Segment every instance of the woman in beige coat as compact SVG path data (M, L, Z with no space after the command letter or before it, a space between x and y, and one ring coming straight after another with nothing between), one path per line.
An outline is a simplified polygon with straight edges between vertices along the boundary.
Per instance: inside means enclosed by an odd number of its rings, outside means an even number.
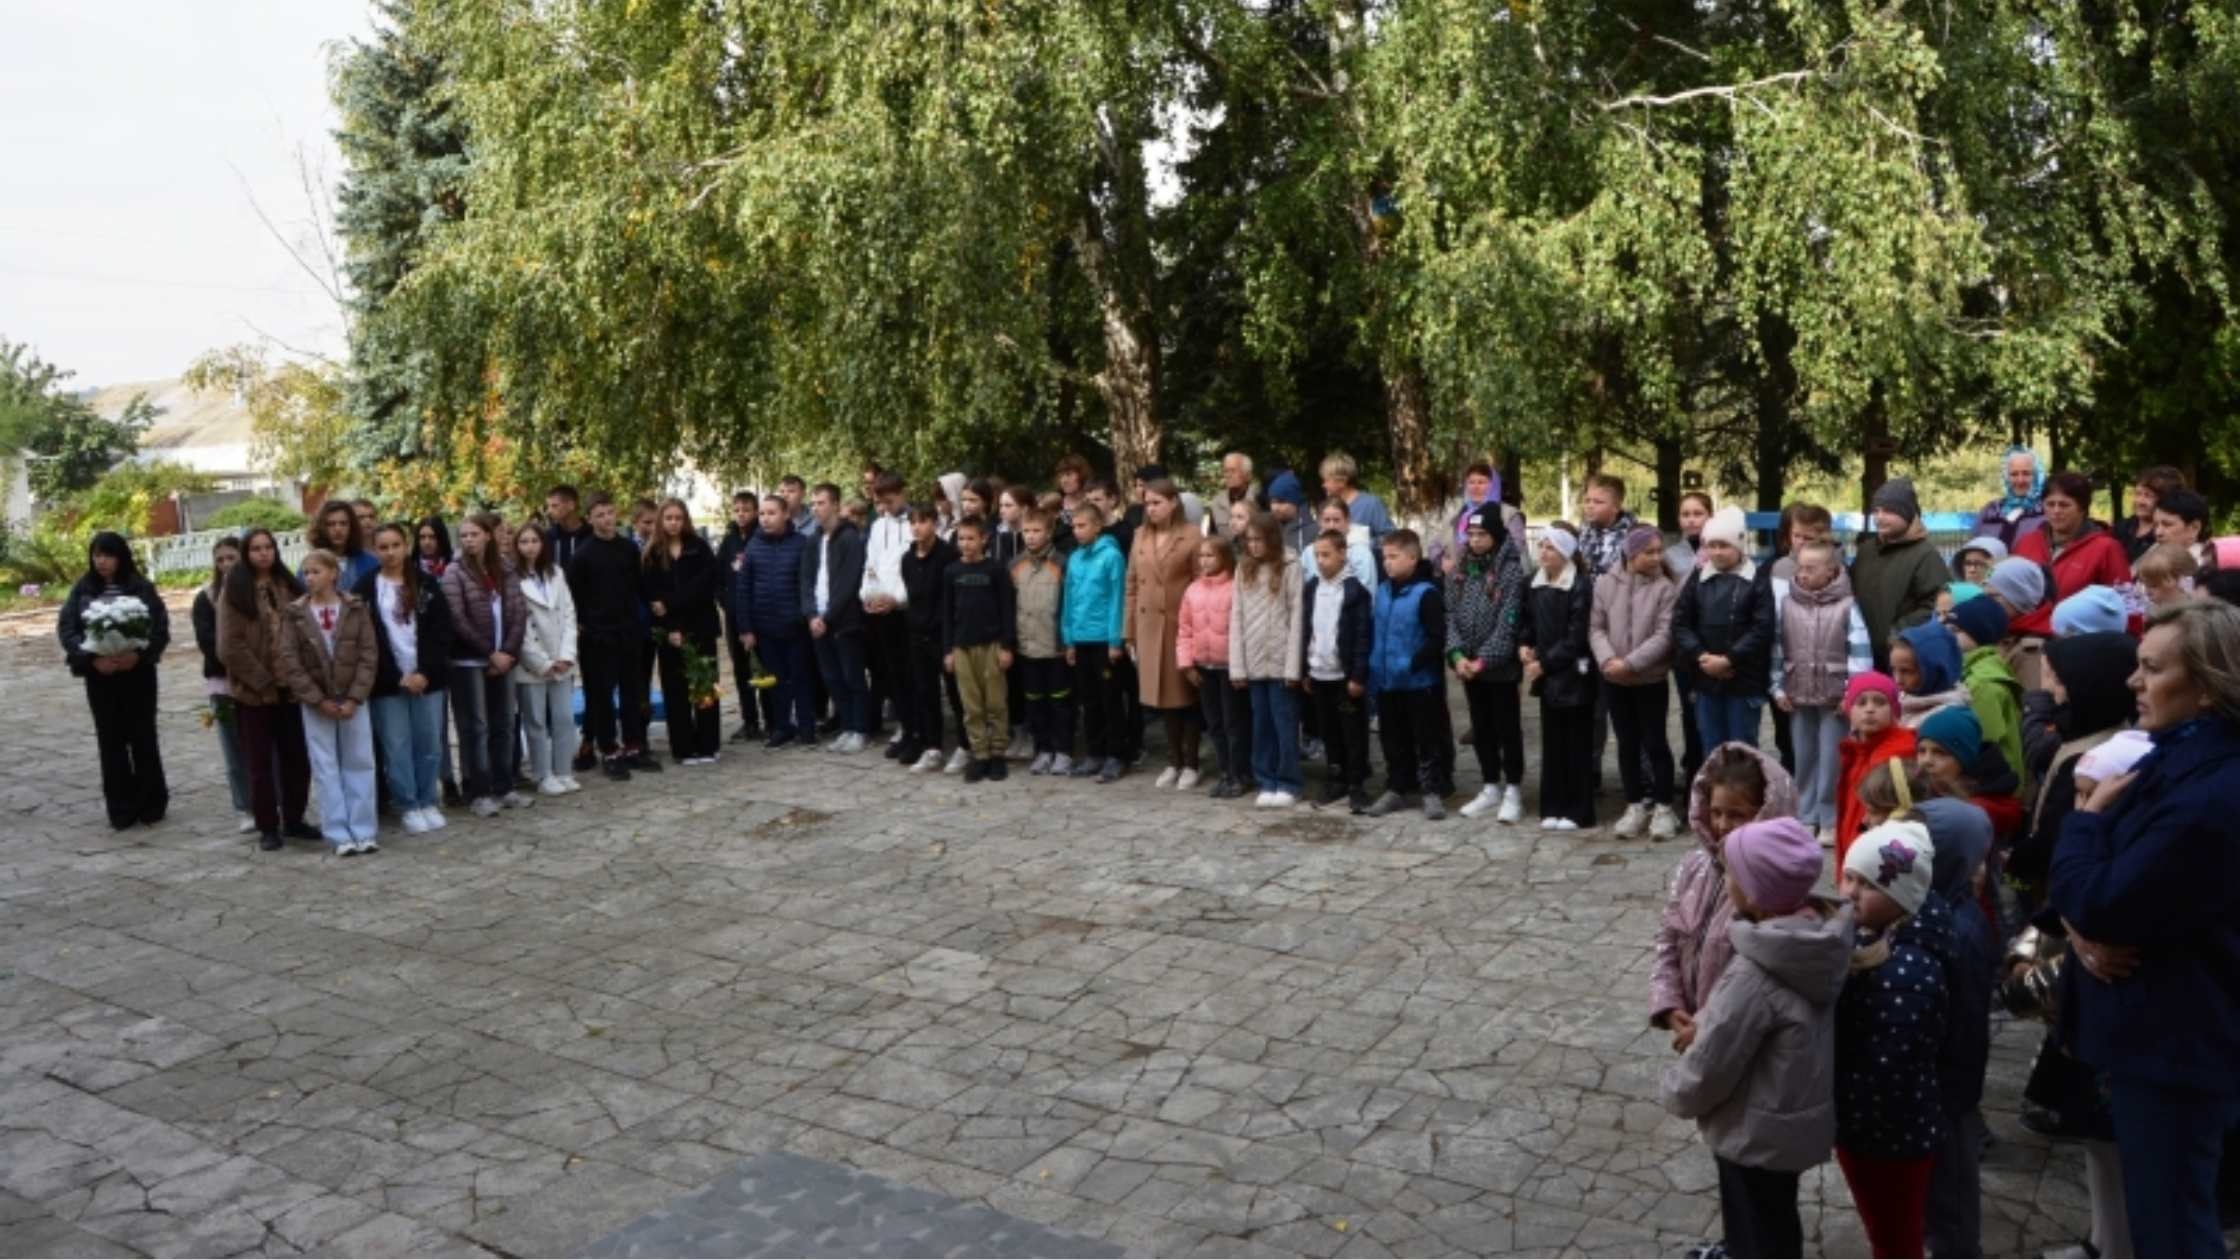
M1195 575L1195 551L1202 534L1187 527L1180 511L1180 492L1171 480L1161 479L1145 487L1145 518L1134 539L1127 575L1123 631L1126 648L1137 667L1141 704L1162 713L1168 745L1168 764L1155 786L1172 787L1186 771L1195 772L1198 767L1196 692L1175 663L1181 606L1186 592Z

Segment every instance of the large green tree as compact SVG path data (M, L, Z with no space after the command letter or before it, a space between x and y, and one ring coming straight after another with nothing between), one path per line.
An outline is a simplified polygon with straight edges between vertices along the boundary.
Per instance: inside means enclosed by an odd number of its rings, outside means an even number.
M42 360L29 346L0 339L0 457L28 457L27 478L34 497L49 505L94 485L117 463L138 450L139 438L158 413L143 394L135 396L115 419L102 416L66 384L75 374Z

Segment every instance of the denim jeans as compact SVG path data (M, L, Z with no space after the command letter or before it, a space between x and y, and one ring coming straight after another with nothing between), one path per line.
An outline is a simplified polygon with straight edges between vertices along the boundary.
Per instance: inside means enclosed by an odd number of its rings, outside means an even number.
M1281 680L1252 680L1248 687L1252 718L1252 774L1263 792L1286 792L1296 796L1303 792L1303 780L1300 763L1298 695Z
M237 715L214 727L220 746L233 809L238 814L249 814L252 808L245 763L242 756L239 722Z
M385 766L390 796L397 808L404 810L434 808L440 801L441 766L446 743L443 723L446 707L444 691L430 691L418 696L403 693L375 698L371 703L374 729Z
M502 798L513 790L518 755L513 706L513 685L509 676L490 676L483 666L465 666L452 668L449 691L458 737L462 794L469 800Z
M834 704L835 716L844 732L869 735L875 714L871 713L866 675L865 636L862 632L828 633L813 640L817 665Z
M814 739L816 722L813 701L813 675L816 667L809 639L803 632L783 636L758 634L755 653L775 680L771 704L766 707L766 724L771 735L801 735Z
M1708 751L1729 742L1741 742L1753 748L1757 747L1763 697L1717 694L1698 691L1694 698L1697 726L1704 748Z
M529 679L518 669L514 674L515 698L522 716L521 725L527 741L529 776L541 785L546 779L568 774L574 749L573 675L556 679Z

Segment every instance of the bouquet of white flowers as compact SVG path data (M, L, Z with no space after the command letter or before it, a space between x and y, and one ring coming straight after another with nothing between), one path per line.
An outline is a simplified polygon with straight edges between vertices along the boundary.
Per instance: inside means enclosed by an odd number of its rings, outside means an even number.
M97 598L88 603L82 619L85 636L82 650L93 656L111 656L144 650L149 646L152 629L152 613L141 599L126 594Z

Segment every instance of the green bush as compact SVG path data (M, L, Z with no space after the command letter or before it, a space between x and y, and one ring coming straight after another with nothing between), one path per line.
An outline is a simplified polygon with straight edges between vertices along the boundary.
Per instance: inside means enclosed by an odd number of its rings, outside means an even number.
M246 499L223 508L198 524L198 528L238 530L259 526L278 533L300 529L308 522L306 516L281 500L262 496Z
M11 533L7 541L5 560L0 562L0 584L10 590L33 585L57 589L66 587L85 572L90 530L67 524L52 513L41 517L28 531Z
M73 504L79 524L91 530L111 529L134 539L146 537L150 528L150 514L155 504L172 496L210 493L216 486L211 478L184 466L164 461L122 464L108 472Z

